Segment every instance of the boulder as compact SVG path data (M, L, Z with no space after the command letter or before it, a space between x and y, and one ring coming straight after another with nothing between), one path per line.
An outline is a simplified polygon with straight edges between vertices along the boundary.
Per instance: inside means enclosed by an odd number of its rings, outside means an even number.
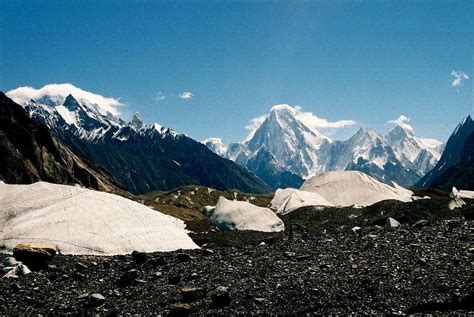
M401 224L396 220L394 218L388 217L386 221L385 228L388 229L393 229L401 226Z
M26 265L33 270L38 270L47 269L48 263L52 260L56 253L56 249L52 246L41 244L18 244L13 250L13 255L15 259L22 262Z

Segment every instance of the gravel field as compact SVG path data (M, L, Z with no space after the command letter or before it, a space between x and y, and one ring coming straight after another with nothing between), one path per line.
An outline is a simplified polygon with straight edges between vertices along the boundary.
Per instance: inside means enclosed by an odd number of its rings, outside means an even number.
M290 235L255 234L251 232L225 233L230 240L245 236L254 242L234 246L214 244L195 251L147 254L107 257L73 256L57 255L46 270L31 273L16 279L0 279L0 314L121 314L128 313L185 315L190 313L201 314L246 314L251 313L278 314L332 313L393 314L434 312L474 312L473 285L473 259L472 236L474 232L474 222L461 216L408 225L390 230L377 226L368 227L355 234L349 227L344 230L331 230L327 233L309 234L293 225ZM8 256L3 254L1 260Z

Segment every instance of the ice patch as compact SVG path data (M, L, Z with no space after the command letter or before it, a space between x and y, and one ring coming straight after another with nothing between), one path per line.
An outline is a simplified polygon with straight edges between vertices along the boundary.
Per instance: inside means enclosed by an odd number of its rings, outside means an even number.
M10 185L0 182L0 245L4 245L7 250L12 250L18 243L43 243L55 246L62 254L84 254L105 255L128 254L135 250L148 252L165 251L171 251L179 249L193 249L198 247L189 237L183 221L153 210L141 204L116 195L100 192L79 187L38 182L30 185Z
M211 223L218 228L222 230L251 230L267 232L276 232L285 230L283 222L273 211L268 208L259 207L246 202L229 200L221 196L219 199L214 211L210 214Z

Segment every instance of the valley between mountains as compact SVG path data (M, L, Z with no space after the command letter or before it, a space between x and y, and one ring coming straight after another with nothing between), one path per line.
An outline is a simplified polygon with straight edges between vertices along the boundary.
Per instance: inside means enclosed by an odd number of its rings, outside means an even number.
M0 314L111 315L133 314L183 316L187 315L286 314L368 314L379 315L472 313L474 288L472 273L474 250L472 245L474 206L474 123L469 115L460 120L447 142L417 136L414 129L401 120L383 135L370 128L361 128L346 140L334 140L316 129L301 108L283 104L273 106L244 141L225 145L218 136L200 142L157 123L147 125L137 113L129 123L121 119L91 94L69 84L47 85L39 90L22 87L0 95Z

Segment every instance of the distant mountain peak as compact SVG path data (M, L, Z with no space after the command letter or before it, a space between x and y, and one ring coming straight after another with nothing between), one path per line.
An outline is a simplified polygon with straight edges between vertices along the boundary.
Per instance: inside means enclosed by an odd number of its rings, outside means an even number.
M135 113L130 123L131 126L138 128L140 128L144 126L144 122L142 120L139 112L135 112Z
M68 94L63 104L63 106L67 109L71 111L77 111L80 107L80 105L78 101L74 98L72 94Z

